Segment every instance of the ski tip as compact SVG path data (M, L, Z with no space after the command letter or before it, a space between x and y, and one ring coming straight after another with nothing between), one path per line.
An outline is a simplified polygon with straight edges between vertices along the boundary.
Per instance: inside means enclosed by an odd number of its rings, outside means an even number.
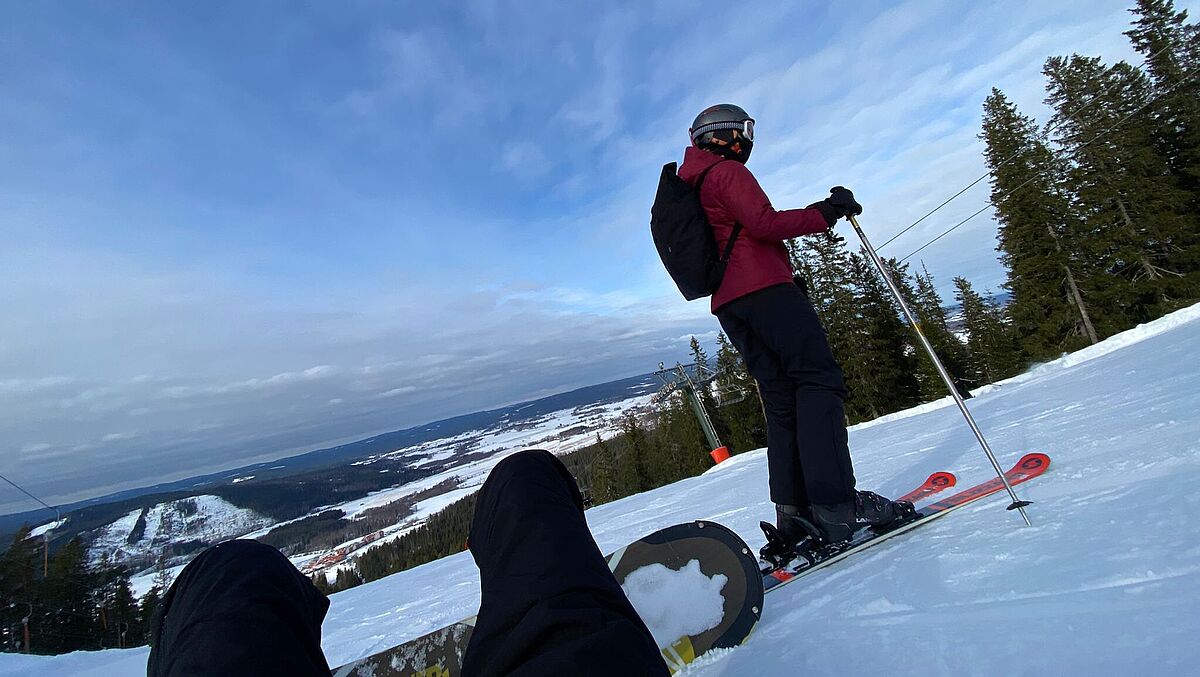
M1051 461L1050 457L1046 454L1038 452L1025 454L1017 463L1012 470L1017 471L1023 471L1029 473L1038 473L1042 472L1049 466Z
M927 485L942 488L948 488L957 485L957 478L952 472L940 471L930 475L926 482Z

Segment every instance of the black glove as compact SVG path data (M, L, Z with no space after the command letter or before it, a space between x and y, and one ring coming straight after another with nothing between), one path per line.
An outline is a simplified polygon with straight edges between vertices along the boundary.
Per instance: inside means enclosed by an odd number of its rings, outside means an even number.
M855 200L852 192L844 187L838 186L832 188L830 197L810 205L807 207L818 209L831 229L838 220L850 214L858 215L862 213L862 207Z
M841 186L836 186L830 189L831 195L824 201L833 207L838 213L838 217L841 218L851 215L861 215L863 210L861 206L855 199L852 191Z

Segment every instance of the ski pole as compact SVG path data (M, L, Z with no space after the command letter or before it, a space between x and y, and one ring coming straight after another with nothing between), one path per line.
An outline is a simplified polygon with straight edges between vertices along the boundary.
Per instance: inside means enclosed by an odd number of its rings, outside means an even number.
M1020 500L1005 475L989 445L969 411L964 400L956 388L952 379L905 302L898 288L858 223L854 215L848 215L848 219L856 232L869 256L897 301L905 317L915 331L919 339L964 417L1012 500L1007 510L1018 510L1027 526L1031 526L1030 520L1024 508L1032 502Z

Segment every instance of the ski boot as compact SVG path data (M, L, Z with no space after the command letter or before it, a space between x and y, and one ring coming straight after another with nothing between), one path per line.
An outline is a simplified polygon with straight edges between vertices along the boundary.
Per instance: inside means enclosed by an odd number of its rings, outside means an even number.
M829 544L839 544L850 540L859 528L869 527L881 532L915 517L915 509L912 503L905 501L892 501L869 491L856 491L854 500L834 505L812 505L813 522L819 529L825 542Z
M811 563L816 562L812 553L819 544L822 537L820 530L806 516L807 510L797 506L776 504L776 524L761 521L760 526L766 536L767 544L760 549L760 557L773 568L779 568L801 555Z

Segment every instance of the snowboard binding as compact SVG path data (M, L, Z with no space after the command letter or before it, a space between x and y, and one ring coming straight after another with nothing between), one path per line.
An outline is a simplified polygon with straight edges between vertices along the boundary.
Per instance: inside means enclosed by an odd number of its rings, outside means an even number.
M776 526L768 522L762 521L760 526L766 538L766 543L760 550L760 557L762 561L768 564L771 571L782 568L798 557L802 557L807 560L810 565L816 563L815 553L820 546L816 528L812 526L812 532L795 544L791 543Z

